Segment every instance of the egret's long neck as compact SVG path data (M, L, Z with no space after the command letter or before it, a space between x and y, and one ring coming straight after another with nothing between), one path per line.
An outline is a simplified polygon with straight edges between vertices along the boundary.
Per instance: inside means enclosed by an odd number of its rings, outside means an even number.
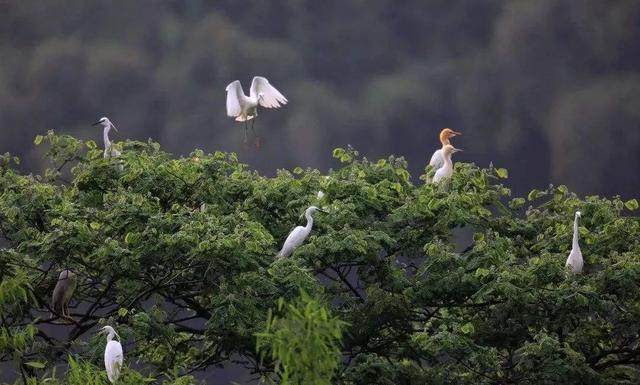
M112 341L115 336L115 333L112 331L110 331L107 336L107 342L108 342Z
M444 167L452 168L453 166L452 159L452 155L451 153L447 154L445 153L443 157L444 161Z
M305 227L305 229L310 231L312 227L313 223L313 218L311 212L306 212L305 214L306 220L307 218L307 223Z
M111 144L110 140L108 135L110 130L110 125L107 125L104 129L103 133L103 137L105 149L106 149L110 148Z
M440 138L440 139L442 146L443 147L450 144L450 140L449 137L444 137L444 136Z
M573 230L573 234L572 247L575 249L579 249L579 234L578 221L578 217L576 214L574 221Z

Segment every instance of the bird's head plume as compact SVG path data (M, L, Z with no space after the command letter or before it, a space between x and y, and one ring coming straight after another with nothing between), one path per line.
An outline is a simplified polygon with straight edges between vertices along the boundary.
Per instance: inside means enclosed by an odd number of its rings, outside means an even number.
M113 327L107 325L101 328L100 331L102 333L112 337L115 336L119 339L120 339L120 337Z
M107 128L110 127L114 129L115 131L119 131L117 129L109 119L105 116L103 116L96 122L91 125L97 126L95 125L102 125L103 128Z
M462 135L461 133L453 130L449 128L444 128L440 133L439 138L442 144L445 145L450 144L449 138L450 140L450 138L455 136Z

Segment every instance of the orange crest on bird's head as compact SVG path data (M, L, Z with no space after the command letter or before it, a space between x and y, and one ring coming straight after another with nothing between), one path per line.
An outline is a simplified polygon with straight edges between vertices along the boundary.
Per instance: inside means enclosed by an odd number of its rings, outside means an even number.
M458 132L453 130L449 128L444 128L440 133L439 137L442 144L444 145L449 144L449 138L453 137L454 136L461 135L461 132Z

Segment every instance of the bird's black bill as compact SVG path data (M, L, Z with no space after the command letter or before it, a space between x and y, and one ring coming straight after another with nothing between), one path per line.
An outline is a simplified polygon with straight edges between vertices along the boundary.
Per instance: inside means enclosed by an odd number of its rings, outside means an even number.
M101 124L101 122L99 121L96 122L91 125L94 126Z

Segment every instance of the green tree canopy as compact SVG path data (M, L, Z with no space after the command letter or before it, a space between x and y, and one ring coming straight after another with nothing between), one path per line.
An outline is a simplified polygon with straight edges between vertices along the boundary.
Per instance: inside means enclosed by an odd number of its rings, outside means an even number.
M458 162L450 184L437 186L412 180L402 157L368 160L352 149L335 149L336 167L325 173L315 169L279 170L273 178L260 175L239 162L235 154L197 151L177 159L153 142L121 141L122 157L106 160L95 143L50 133L35 140L46 145L52 167L41 175L21 175L9 154L0 158L0 229L5 245L0 251L0 360L10 362L17 375L34 384L53 375L56 366L70 367L63 381L74 383L104 381L102 354L105 342L96 327L110 324L121 334L126 360L122 383L193 383L196 371L233 360L240 361L258 376L273 373L275 362L257 350L257 334L294 330L301 324L283 315L269 319L280 300L295 304L301 290L330 308L321 319L342 324L342 342L332 342L342 355L332 379L335 384L628 384L640 381L640 221L630 213L639 203L593 196L582 199L561 186L532 191L526 198L512 198L506 186L507 170ZM71 306L72 323L50 315L49 301L60 270L72 269L80 279ZM289 259L274 259L289 230L301 223L300 215L311 204L322 206L328 213L318 213L311 237ZM583 275L568 276L563 265L571 246L573 213L578 209L583 213L580 230L585 269ZM280 341L295 341L284 333Z

